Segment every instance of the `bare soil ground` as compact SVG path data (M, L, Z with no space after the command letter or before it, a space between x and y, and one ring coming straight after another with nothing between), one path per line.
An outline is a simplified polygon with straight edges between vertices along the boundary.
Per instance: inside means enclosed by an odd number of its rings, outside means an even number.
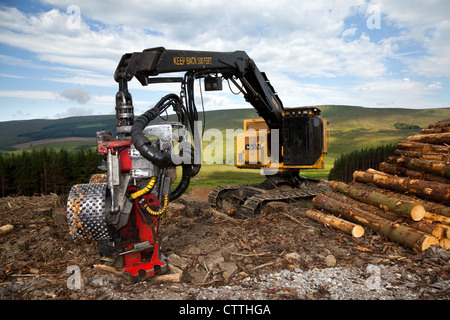
M170 300L188 299L192 300L211 299L270 299L275 300L298 299L304 300L353 299L399 299L448 300L450 296L450 251L432 248L420 253L391 242L368 229L363 237L357 239L307 218L304 213L312 205L310 200L269 207L259 216L247 219L234 219L210 209L206 201L208 189L194 189L192 193L184 195L177 202L184 205L183 211L171 210L163 219L160 228L160 241L163 252L170 264L183 272L180 282L162 281L157 277L136 283L125 275L110 268L101 268L95 241L74 242L68 233L64 198L55 195L28 197L8 197L0 199L0 225L13 224L13 231L0 236L0 300L66 300L147 299ZM79 268L82 282L80 288L70 288L69 282L74 265ZM369 286L372 277L375 281Z

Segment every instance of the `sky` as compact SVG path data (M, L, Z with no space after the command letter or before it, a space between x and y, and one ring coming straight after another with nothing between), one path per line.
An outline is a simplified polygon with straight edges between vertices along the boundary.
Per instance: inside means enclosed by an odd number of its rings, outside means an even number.
M112 76L123 54L161 46L168 49L222 51L243 50L254 60L260 70L265 72L286 107L295 107L332 104L390 108L433 108L450 106L450 0L324 0L310 1L288 0L199 0L129 1L56 0L0 1L0 121L32 119L54 119L74 116L115 114L115 95L119 87ZM180 93L179 84L160 84L144 87L134 78L129 84L137 116L143 113L167 93ZM235 96L225 83L221 92L203 92L202 102L196 85L198 109L213 110L251 107L241 95Z

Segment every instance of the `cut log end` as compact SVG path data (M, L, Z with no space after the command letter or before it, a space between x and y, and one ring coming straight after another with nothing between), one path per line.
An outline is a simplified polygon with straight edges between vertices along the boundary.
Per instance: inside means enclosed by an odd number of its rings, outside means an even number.
M427 249L432 246L437 246L439 245L439 241L436 237L432 236L427 236L423 238L423 240L419 243L418 244L419 250L423 251Z
M447 250L449 250L450 248L450 239L446 238L439 240L439 245L443 248Z
M352 236L356 238L359 238L363 236L365 232L363 227L359 225L356 225L352 230Z
M419 221L423 219L425 217L426 213L426 212L425 208L421 205L415 205L412 209L410 214L412 219L415 221Z

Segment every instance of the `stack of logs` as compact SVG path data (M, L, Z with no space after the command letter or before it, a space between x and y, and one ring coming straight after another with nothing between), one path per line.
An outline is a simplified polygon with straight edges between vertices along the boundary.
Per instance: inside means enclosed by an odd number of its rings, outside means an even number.
M369 169L365 171L355 171L353 175L353 182L347 184L335 181L329 181L332 191L316 196L313 201L314 209L307 210L307 216L315 220L332 226L356 237L361 237L364 233L364 227L370 228L393 241L400 243L415 250L422 251L432 246L440 246L446 249L450 249L450 120L430 125L428 129L422 129L421 133L408 137L406 141L399 142L397 149L385 162L380 163L380 171Z

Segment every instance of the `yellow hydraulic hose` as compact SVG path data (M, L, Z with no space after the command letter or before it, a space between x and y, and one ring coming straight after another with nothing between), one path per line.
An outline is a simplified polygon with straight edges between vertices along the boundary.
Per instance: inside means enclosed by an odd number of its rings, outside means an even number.
M147 186L142 189L131 194L131 196L130 196L133 200L136 199L141 196L151 191L156 181L156 177L152 177L147 185Z
M158 216L163 214L166 210L168 205L169 199L168 195L165 195L164 197L164 201L163 206L160 210L156 211L153 211L144 201L143 205L146 210L152 215L154 215Z

